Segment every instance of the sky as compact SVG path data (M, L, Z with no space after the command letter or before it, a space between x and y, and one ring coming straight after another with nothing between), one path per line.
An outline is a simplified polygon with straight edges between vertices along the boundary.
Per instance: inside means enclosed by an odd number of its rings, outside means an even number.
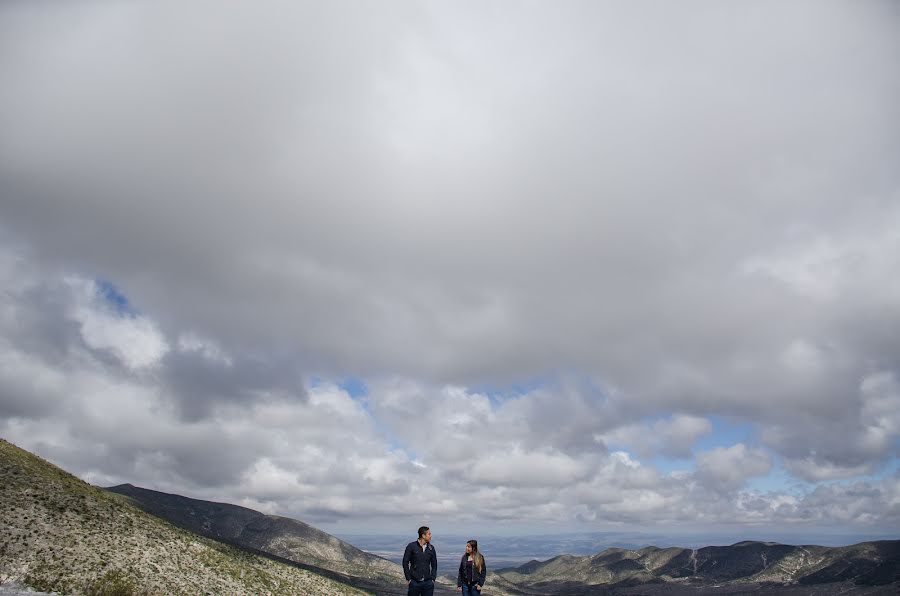
M900 4L885 1L491 2L3 2L0 11L0 436L97 485L136 485L298 518L332 533L410 533L424 523L439 533L534 534L569 531L768 537L900 536Z

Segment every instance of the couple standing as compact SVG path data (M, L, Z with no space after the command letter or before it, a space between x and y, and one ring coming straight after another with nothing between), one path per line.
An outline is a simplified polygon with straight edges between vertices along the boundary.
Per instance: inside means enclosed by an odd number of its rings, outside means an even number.
M432 533L428 527L423 526L418 529L418 539L408 544L404 553L402 564L405 576L408 581L408 596L432 596L434 589L434 581L437 576L437 561L435 549L431 543ZM461 559L457 581L457 589L461 591L463 596L477 596L484 584L486 575L486 567L483 556L479 553L476 540L469 540L466 544L465 553Z

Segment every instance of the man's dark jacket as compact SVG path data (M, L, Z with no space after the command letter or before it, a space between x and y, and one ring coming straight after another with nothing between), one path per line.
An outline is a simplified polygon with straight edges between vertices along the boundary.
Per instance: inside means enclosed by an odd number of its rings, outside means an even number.
M423 581L427 579L435 580L437 576L437 563L436 552L434 548L430 543L426 544L424 551L417 540L408 544L405 550L402 563L405 576L407 580L414 579L418 581Z

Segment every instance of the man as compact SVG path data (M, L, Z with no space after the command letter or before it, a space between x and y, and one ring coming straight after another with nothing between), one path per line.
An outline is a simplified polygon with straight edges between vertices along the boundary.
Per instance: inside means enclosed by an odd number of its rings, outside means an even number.
M405 576L408 581L408 596L432 596L434 591L434 582L437 576L437 561L435 549L430 543L432 534L428 527L423 526L418 529L418 539L408 544L405 550L402 563Z

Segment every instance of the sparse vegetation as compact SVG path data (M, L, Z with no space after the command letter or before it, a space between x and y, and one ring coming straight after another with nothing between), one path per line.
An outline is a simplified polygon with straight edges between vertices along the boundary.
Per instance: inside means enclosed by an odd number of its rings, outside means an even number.
M0 523L4 529L0 542L0 582L19 581L40 591L97 596L231 594L361 594L359 590L305 570L278 563L195 535L175 527L136 508L125 498L93 487L36 456L0 439Z
M121 485L107 490L127 497L144 510L185 529L210 538L224 540L236 545L323 570L340 574L355 586L381 594L401 590L405 580L401 567L397 564L367 553L298 520L268 515L242 507L225 503L212 503L140 488L129 485Z
M138 588L136 582L122 571L117 570L106 573L94 584L85 591L88 596L134 596L138 594Z

